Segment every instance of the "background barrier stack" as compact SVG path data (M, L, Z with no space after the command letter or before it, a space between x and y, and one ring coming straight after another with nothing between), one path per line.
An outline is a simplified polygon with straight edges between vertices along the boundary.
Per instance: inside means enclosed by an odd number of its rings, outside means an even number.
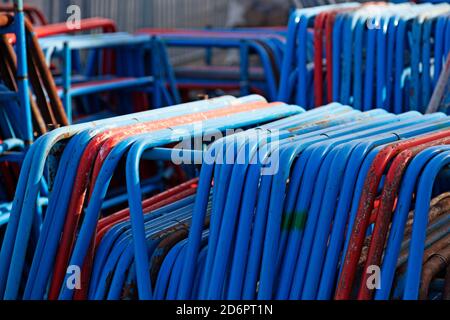
M449 4L344 3L294 10L287 28L188 29L146 28L132 33L118 32L114 21L102 18L81 19L81 29L71 30L66 23L50 24L42 12L17 0L14 6L0 6L0 282L0 299L8 300L199 299L249 300L258 299L324 300L449 299L450 295L450 148L450 119L447 113L450 57ZM203 65L173 65L166 48L194 48L205 53ZM222 49L239 51L239 65L216 65ZM225 92L240 93L240 99L230 95L184 103L199 89L213 96Z
M392 4L380 2L375 4L348 3L337 5L331 5L298 10L292 14L289 24L288 37L278 97L281 101L292 102L309 108L333 101L349 104L360 110L367 110L373 107L378 107L397 113L413 110L425 112L449 51L449 37L448 19L450 7L447 3L437 4ZM309 42L313 44L312 54L307 50Z

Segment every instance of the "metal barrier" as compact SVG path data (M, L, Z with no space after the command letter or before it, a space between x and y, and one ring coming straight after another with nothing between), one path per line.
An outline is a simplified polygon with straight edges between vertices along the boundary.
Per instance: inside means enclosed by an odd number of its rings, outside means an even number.
M142 30L138 34L62 35L40 39L45 56L30 23L24 21L20 0L15 15L0 14L0 32L16 31L15 38L2 36L0 70L3 82L0 86L0 242L0 299L305 299L443 299L449 297L450 119L445 113L420 114L435 90L431 111L437 111L436 101L443 101L448 73L448 5L339 4L300 10L292 15L287 34L283 29L197 30L156 29ZM279 68L281 71L279 96L308 108L332 100L340 101L306 111L300 107L254 95L237 98L227 96L131 114L129 99L123 99L119 111L123 116L70 125L72 97L113 90L137 89L153 93L153 106L178 102L176 87L195 88L213 86L238 88L243 95L257 88L276 100ZM206 48L206 69L178 68L179 83L175 83L164 46ZM238 74L211 66L212 47L238 49L242 58ZM61 94L66 110L62 106L48 65L52 59L62 58ZM76 51L91 50L86 68L71 65ZM254 52L260 57L264 78L251 73L249 58ZM151 56L149 70L139 57L150 50ZM42 34L65 32L63 27L52 27ZM111 25L96 20L85 29ZM17 58L9 42L16 39ZM180 179L168 181L175 171ZM97 119L90 109L84 115ZM122 63L111 65L114 57ZM27 64L31 86L27 84Z
M320 268L324 262L324 248L330 254L339 255L339 241L328 239L330 230L346 225L343 206L356 193L353 202L359 202L358 189L350 190L340 189L358 166L351 165L363 150L368 156L359 174L360 183L372 177L366 164L375 164L374 155L385 153L380 144L391 143L400 138L407 140L399 145L448 137L448 130L441 131L443 121L448 124L448 119L438 115L436 119L417 119L412 113L407 118L391 124L379 123L380 127L366 130L355 125L354 131L347 123L344 128L335 132L339 134L351 133L346 137L327 133L318 140L309 142L306 135L294 145L280 143L280 170L272 177L261 177L261 185L256 190L258 178L252 183L247 180L255 174L251 169L236 165L229 169L217 169L221 176L214 175L214 189L219 181L230 181L229 193L218 188L218 196L226 194L225 204L217 198L218 209L214 212L216 203L213 198L212 206L213 214L210 221L209 236L205 266L201 273L205 275L200 282L200 292L197 296L192 292L195 266L187 262L197 260L202 227L196 227L195 221L201 226L204 216L197 217L195 210L183 268L177 298L185 299L192 298L266 299L277 298L305 299L330 298L320 293L316 294L319 285L334 288L334 277L330 277L330 282L324 281ZM428 135L423 139L407 139L430 130L439 130L436 134ZM208 192L202 193L204 207ZM291 164L283 159L299 159ZM215 218L213 213L222 212L223 208L224 213ZM200 174L199 193L202 187L202 176ZM375 135L371 139L364 138L366 134ZM344 155L351 156L347 162L343 160ZM376 126L375 120L365 124ZM435 144L446 143L442 140L436 140ZM376 145L374 139L378 134L379 139ZM390 127L393 133L384 133ZM344 230L340 230L338 235L342 237ZM239 170L247 170L247 176ZM207 180L203 186L210 186ZM213 262L208 262L211 254ZM210 172L214 170L201 168Z
M335 103L306 112L299 107L267 102L257 95L238 99L224 97L58 129L38 139L26 155L0 256L0 288L4 299L274 299L360 299L402 297L412 299L425 298L440 298L445 293L433 281L448 267L438 259L447 254L448 236L448 150L450 139L450 119L442 113L423 115L413 112L395 115L380 109L363 112ZM140 161L174 160L174 154L181 156L185 164L202 162L199 177L152 197L146 194ZM120 168L120 159L126 159L124 182L129 205L103 217L106 202L115 186L111 182ZM229 129L261 125L217 140L207 148L185 149L172 143ZM41 179L45 176L49 184L48 206L41 222L37 217L35 208ZM81 288L68 287L72 266L82 269ZM372 266L381 267L381 287L367 286ZM30 241L36 223L40 224L35 246ZM193 125L202 121L202 128L196 132ZM55 170L43 171L50 164L57 165ZM30 249L32 259L28 262L25 253ZM420 274L424 262L422 283Z
M225 91L238 90L241 95L246 95L252 92L261 93L271 101L276 101L279 75L284 48L285 39L284 32L276 28L272 30L267 28L252 28L250 29L234 29L230 30L220 29L208 29L204 30L198 29L143 29L138 31L139 34L157 35L169 48L175 47L180 48L206 48L206 66L180 67L175 67L175 73L180 90L211 89L221 89ZM212 65L212 48L229 49L239 50L239 68L219 67ZM252 68L250 61L251 55L256 55L259 59L260 68Z
M147 118L162 119L158 122L154 121L145 125L137 126L134 130L135 134L141 134L149 130L159 132L167 126L180 125L184 123L197 122L208 117L223 117L230 113L236 113L241 116L238 121L231 118L218 118L217 125L212 128L220 127L231 121L230 127L239 126L259 122L266 117L269 119L277 118L283 115L288 115L302 110L297 107L284 107L280 105L271 106L263 102L261 98L257 98L250 97L242 100L232 100L228 98L213 100L210 104L208 100L203 103L196 103L189 105L182 105L167 110L155 111L149 113ZM5 236L3 255L0 259L4 263L1 267L5 268L1 275L8 275L7 270L14 265L14 269L19 270L24 263L22 254L27 245L29 235L27 227L33 220L34 212L33 208L18 204L12 208L11 219L8 224ZM80 180L70 180L70 174L74 179L76 173L80 171L80 178L82 170L77 165L64 167L65 169L58 170L54 182L51 183L53 192L50 194L48 207L46 212L41 234L36 253L49 252L48 250L40 251L40 245L51 245L46 241L45 237L49 236L53 237L58 233L50 232L47 228L62 227L64 215L61 214L69 203L68 203L70 192L60 192L66 188L72 188L72 181L76 181ZM31 167L32 158L37 157L36 152L44 152L43 156L49 152L54 144L61 139L66 139L72 134L74 134L83 128L88 128L93 126L94 124L87 124L58 129L41 138L33 144L24 161L21 178L19 180L18 190L16 194L17 199L21 198L25 201L21 192L24 190L26 184L24 179L36 179L41 180L42 171L46 162L45 157L41 157L40 166L35 164ZM95 130L89 135L89 130L85 133L78 135L71 140L72 142L67 145L69 148L68 153L63 154L62 161L74 161L79 160L83 151L82 149L74 154L73 148L79 148L79 143L83 141L89 142L89 137L93 138L90 149L95 146L102 147L98 143L103 139L111 135L108 130L97 138L91 135L100 131ZM110 148L118 143L119 149L114 148L114 152L124 152L123 147L128 144L131 138L123 135L127 131L123 129L116 130L118 135L114 144L106 148ZM21 277L21 272L14 272L10 274L10 278L6 287L8 292L4 297L17 294L17 287L14 288L12 277ZM136 115L129 115L118 119L117 125L131 123L136 121ZM103 170L100 170L98 177L92 181L96 181L96 185L104 187L104 183L99 184L99 179L103 179L104 175ZM26 198L37 196L38 188L33 191L26 187L27 191ZM160 133L167 136L165 144L171 141L171 130L164 130ZM41 272L36 273L31 272L30 275L41 277L46 275ZM19 241L12 240L19 234L25 236ZM261 101L251 104L241 105L245 101ZM99 196L94 187L94 192L91 196L91 202L93 197ZM96 154L88 151L93 161ZM114 159L111 154L105 159L109 164L110 158ZM96 206L100 203L95 200L96 204L92 210L99 210ZM203 110L210 110L212 111L200 113L194 113ZM260 113L250 112L255 109L260 109ZM51 220L56 218L60 220L59 224ZM73 192L78 192L82 190L75 187ZM118 137L121 136L124 141L119 143ZM2 285L6 285L6 277L3 277L4 281ZM231 102L233 104L229 107L224 107ZM22 210L21 216L19 224L19 214ZM64 172L69 169L73 173ZM12 257L11 263L6 262ZM83 224L88 222L83 218ZM101 119L97 124L102 125ZM58 187L62 182L64 186ZM145 121L145 116L140 118ZM107 120L102 123L108 124ZM61 213L56 214L55 210ZM186 117L181 115L186 113ZM106 143L103 148L105 148L108 143ZM18 203L23 203L20 199ZM62 204L65 200L66 205ZM46 268L50 267L47 263ZM72 224L68 225L72 228ZM71 205L71 208L76 208ZM47 259L50 256L46 255ZM217 109L216 111L210 109ZM169 120L162 120L165 118ZM64 200L60 197L66 198ZM97 162L102 160L98 159ZM29 172L30 168L32 172Z
M72 99L93 94L115 91L121 92L117 110L112 109L113 102L108 100L108 110L101 112L97 101L89 98L88 105L84 105L84 114L78 109L77 118L86 121L93 120L106 116L105 112L109 112L110 116L117 114L124 114L139 110L132 110L130 101L133 97L129 94L135 92L152 94L152 102L149 107L156 108L179 103L180 99L176 86L173 71L167 59L167 54L164 46L158 38L142 35L133 35L126 33L110 33L106 34L47 37L39 40L46 56L48 66L52 60L59 57L61 61L61 76L56 79L56 83L62 86L58 92L64 102L64 106L70 122L72 122ZM84 69L79 64L73 65L74 56L79 56L81 51L88 51L88 60ZM139 109L145 107L146 103L139 102Z
M23 5L23 11L27 19L35 26L39 25L43 26L48 24L48 22L44 14L41 10L36 7L28 5ZM0 4L0 12L3 12L14 13L15 11L14 5L8 4Z
M16 34L17 40L16 48L17 56L17 67L11 70L16 69L17 87L18 93L17 93L25 120L22 128L25 140L30 143L33 139L31 120L31 111L29 103L28 87L26 55L26 39L23 6L23 2L19 0L15 2L16 12L14 16L6 14L0 14L0 31L3 35L9 33ZM3 36L1 40L5 40Z
M53 70L54 75L62 74L55 77L56 84L60 86L57 93L63 101L68 120L72 123L72 98L90 94L121 90L122 94L126 90L130 95L132 90L141 92L139 97L135 93L132 98L126 99L126 95L120 95L118 110L114 113L121 114L134 111L139 111L148 104L145 93L152 94L152 107L159 107L179 103L180 99L176 87L173 72L168 61L165 47L158 39L122 33L116 33L116 27L113 20L101 18L81 19L79 28L72 28L66 23L49 24L43 23L33 29L28 22L27 26L37 54L35 60L42 64L39 46L45 51L47 63L51 67L52 57L59 57L61 61L61 72ZM39 135L46 132L44 123L50 124L54 127L68 122L60 119L54 119L51 110L42 111L42 106L47 104L45 95L40 88L40 80L36 79L40 73L49 78L44 83L52 86L49 96L54 103L52 107L61 107L59 99L54 92L56 88L46 67L39 65L39 70L31 74L32 83L37 102L31 101L32 109L35 115L39 113L38 106L45 119L40 120L38 115ZM85 113L76 116L84 121L90 121L100 118L115 115L109 110L100 112L98 99L88 98L83 101ZM82 68L80 52L84 50L90 51L89 59L86 68ZM100 35L68 35L93 30L100 30L104 33ZM15 43L14 33L4 39L4 46L8 47L7 41ZM30 6L28 16L42 14L36 9ZM134 99L139 109L135 110L130 109L130 101ZM108 105L114 105L114 99L108 99ZM9 5L1 8L11 12ZM76 78L76 83L72 85L72 78ZM40 38L39 45L36 42L36 37ZM34 61L30 60L30 67ZM128 61L127 66L122 63ZM7 48L6 53L12 50Z
M45 133L48 129L61 124L67 124L64 112L55 98L54 83L42 59L42 53L36 45L36 41L29 23L25 21L22 1L14 1L14 15L7 13L0 13L0 31L1 35L0 44L1 59L0 64L0 137L1 144L0 153L0 163L2 187L0 187L1 227L5 225L9 218L11 207L11 201L16 188L17 175L27 149L33 141L35 136ZM8 41L8 34L14 34L17 40L14 49ZM46 196L46 185L44 181L40 184L42 197ZM39 213L46 200L40 198L37 203Z
M450 8L448 4L391 4L381 3L372 4L349 3L308 8L295 11L290 18L288 36L288 41L282 71L278 99L310 108L334 101L350 105L361 110L367 110L373 107L378 107L397 113L413 110L425 112L445 62L448 52L448 15ZM307 49L312 43L314 48L312 56L307 55ZM308 38L308 30L313 30L313 39Z

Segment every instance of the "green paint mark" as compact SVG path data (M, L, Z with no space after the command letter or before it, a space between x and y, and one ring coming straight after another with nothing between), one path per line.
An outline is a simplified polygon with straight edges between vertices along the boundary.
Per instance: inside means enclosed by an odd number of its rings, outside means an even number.
M287 231L296 230L303 230L305 226L306 222L307 212L305 211L299 211L301 212L297 212L289 213L285 214L284 217L282 224L282 230L289 230Z

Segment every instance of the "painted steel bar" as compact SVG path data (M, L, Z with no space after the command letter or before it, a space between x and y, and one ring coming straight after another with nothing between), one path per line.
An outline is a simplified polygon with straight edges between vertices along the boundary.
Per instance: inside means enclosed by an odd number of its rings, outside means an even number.
M338 299L344 299L350 297L353 281L355 277L355 269L369 221L370 215L373 208L373 203L376 191L382 174L387 164L393 157L406 148L431 141L431 140L445 137L448 131L444 131L428 135L421 138L415 138L394 144L383 149L375 159L370 169L364 186L359 204L358 212L352 229L352 233L346 254L335 297Z
M450 52L449 52L445 61L445 64L443 69L436 84L436 86L431 98L427 107L426 113L430 113L439 111L439 110L443 105L445 112L445 108L449 108L446 105L450 89Z

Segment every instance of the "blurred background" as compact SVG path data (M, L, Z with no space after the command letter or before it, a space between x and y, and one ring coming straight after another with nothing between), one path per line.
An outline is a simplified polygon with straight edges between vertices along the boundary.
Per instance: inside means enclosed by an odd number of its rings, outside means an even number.
M134 32L143 28L188 28L253 27L286 26L290 12L294 9L334 3L350 2L345 0L126 0L27 0L26 4L40 8L50 23L57 23L66 20L68 16L67 9L70 5L78 5L81 10L81 18L98 17L108 18L115 21L118 31ZM201 54L198 50L170 49L171 62L175 65L196 62ZM219 57L215 62L220 64L233 65L237 62L236 52L230 52L226 55L216 53L215 57ZM369 2L366 0L361 0L356 2Z
M209 26L213 27L262 26L285 25L287 21L290 10L295 7L308 7L330 3L349 2L344 0L250 0L126 0L29 0L25 3L39 7L48 18L50 23L64 21L67 17L66 8L70 5L75 4L81 8L82 18L97 16L113 19L117 24L119 30L131 32L144 27L173 27L184 28Z

